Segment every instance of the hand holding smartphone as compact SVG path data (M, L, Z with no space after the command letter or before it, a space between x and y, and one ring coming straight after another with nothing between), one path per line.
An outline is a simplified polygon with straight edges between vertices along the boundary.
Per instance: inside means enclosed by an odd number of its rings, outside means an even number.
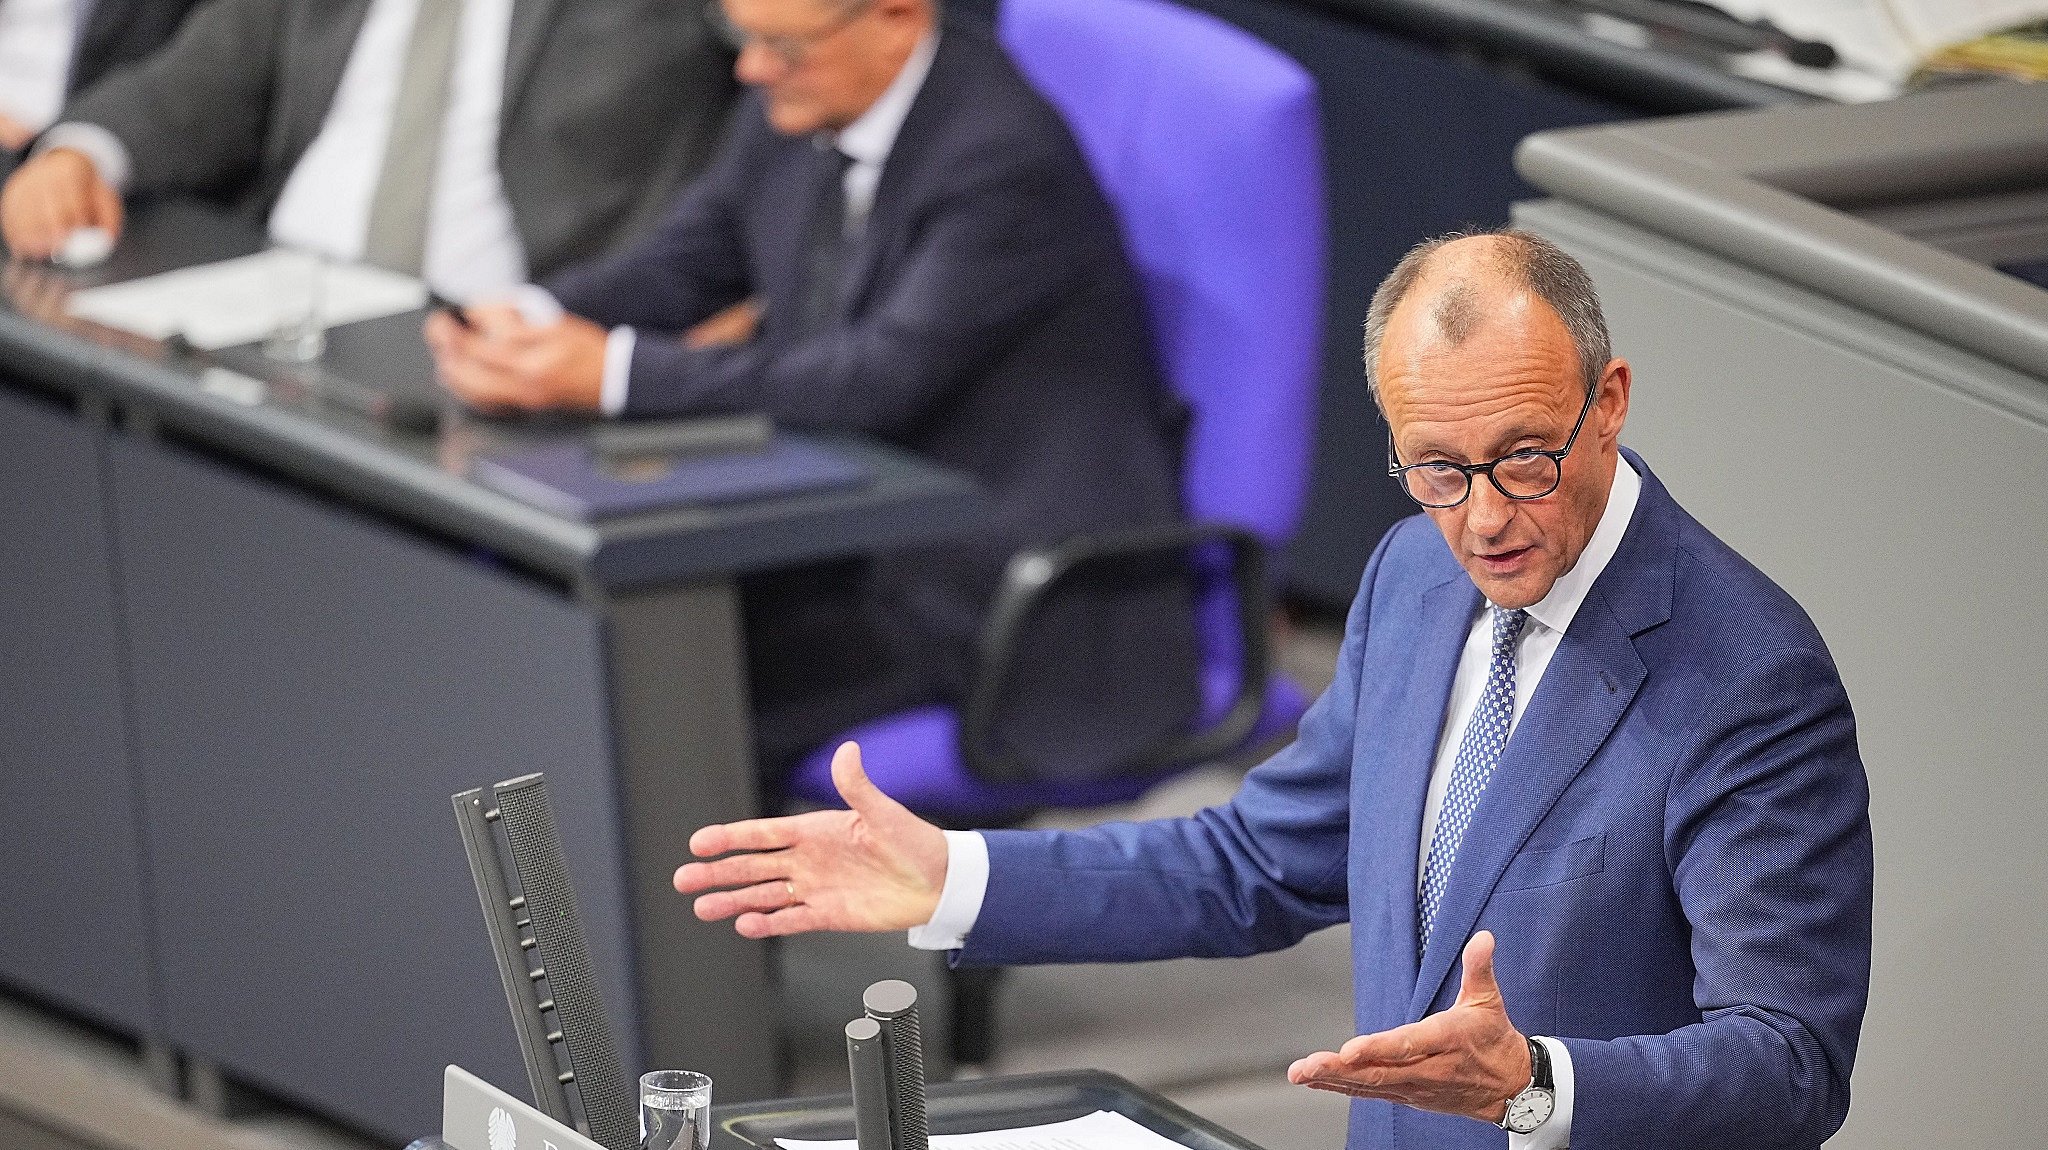
M430 311L445 312L466 330L475 331L475 324L463 306L430 289L428 295L428 307Z

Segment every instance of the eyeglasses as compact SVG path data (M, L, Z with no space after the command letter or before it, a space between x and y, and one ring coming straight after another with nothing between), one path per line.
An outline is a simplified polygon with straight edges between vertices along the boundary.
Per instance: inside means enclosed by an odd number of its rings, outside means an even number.
M874 0L859 0L843 10L837 18L825 28L802 35L776 35L752 33L739 27L725 13L721 0L708 0L704 8L706 20L713 32L735 53L743 52L748 46L757 44L774 56L787 68L799 67L818 44L842 31L863 15L873 6Z
M1403 466L1398 463L1390 428L1387 448L1388 474L1399 481L1407 495L1423 507L1440 509L1458 506L1469 497L1474 474L1485 474L1500 493L1511 500L1525 501L1545 498L1560 486L1562 462L1571 451L1600 387L1590 388L1565 446L1556 450L1524 449L1483 464L1457 464L1446 461L1430 461Z

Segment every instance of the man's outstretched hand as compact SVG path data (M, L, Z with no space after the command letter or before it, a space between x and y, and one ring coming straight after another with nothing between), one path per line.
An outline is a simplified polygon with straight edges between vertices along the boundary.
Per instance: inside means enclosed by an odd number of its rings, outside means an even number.
M1354 1096L1385 1099L1418 1108L1499 1123L1507 1101L1530 1083L1531 1069L1527 1040L1511 1024L1493 970L1494 939L1489 931L1475 933L1464 949L1461 991L1450 1009L1394 1029L1351 1039L1339 1051L1316 1053L1295 1062L1287 1071L1290 1082Z
M947 845L942 831L881 792L865 775L856 743L839 746L831 766L836 787L850 809L709 826L696 831L689 844L694 855L716 861L686 863L675 872L674 887L682 894L698 894L694 913L706 922L736 917L735 928L744 937L761 938L815 931L904 931L930 921L947 874Z

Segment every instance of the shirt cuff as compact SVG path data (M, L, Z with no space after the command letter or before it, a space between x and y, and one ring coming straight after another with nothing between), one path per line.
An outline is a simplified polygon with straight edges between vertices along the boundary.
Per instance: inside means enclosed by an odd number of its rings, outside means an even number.
M1551 1038L1537 1037L1535 1041L1542 1042L1549 1056L1553 1081L1554 1107L1551 1117L1529 1135L1509 1134L1509 1150L1568 1150L1573 1113L1574 1075L1570 1052L1564 1043Z
M546 289L534 284L528 283L517 286L510 295L510 301L527 324L537 327L551 327L565 315L565 310L554 295Z
M989 876L989 858L986 840L980 833L969 831L944 831L948 850L946 878L931 921L908 932L908 944L920 950L954 950L963 946L977 919L985 897Z
M610 329L606 342L600 396L600 411L609 418L618 416L625 410L632 359L637 336L634 328L623 325ZM978 910L979 897L975 903Z
M86 156L93 165L101 179L117 192L126 192L132 168L128 151L118 137L102 126L83 122L64 122L51 127L40 136L31 155L39 155L60 148L69 148Z

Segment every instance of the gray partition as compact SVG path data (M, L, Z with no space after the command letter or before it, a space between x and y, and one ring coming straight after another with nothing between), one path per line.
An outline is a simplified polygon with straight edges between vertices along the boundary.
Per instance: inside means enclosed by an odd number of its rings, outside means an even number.
M161 1028L151 982L135 788L122 718L119 644L114 587L105 531L107 503L101 477L101 431L59 406L0 391L0 560L0 817L0 980L31 990L133 1035L147 1035Z
M630 952L597 618L536 585L310 498L168 446L119 437L111 445L133 662L134 723L149 809L168 1038L177 1046L278 1092L400 1141L438 1128L440 1069L450 1061L515 1088L524 1074L447 797L466 786L546 770L594 959L631 1066L637 1002L626 967Z
M2048 374L2024 365L2048 361L2048 294L1809 198L1823 194L1873 202L1939 199L1995 182L2009 193L2032 177L2048 187L2044 91L1985 89L1862 109L1811 109L1749 120L1717 117L1531 141L1525 170L1570 199L1520 205L1517 215L1588 262L1636 381L1625 441L1638 448L1689 510L1793 593L1814 617L1844 673L1871 781L1878 870L1873 985L1847 1125L1830 1146L1891 1150L1931 1146L1991 1150L2042 1143L2036 1103L2048 1090L2039 1038L2048 1028L2035 957L2048 949L2048 785L2035 696L2048 681L2048 597Z

